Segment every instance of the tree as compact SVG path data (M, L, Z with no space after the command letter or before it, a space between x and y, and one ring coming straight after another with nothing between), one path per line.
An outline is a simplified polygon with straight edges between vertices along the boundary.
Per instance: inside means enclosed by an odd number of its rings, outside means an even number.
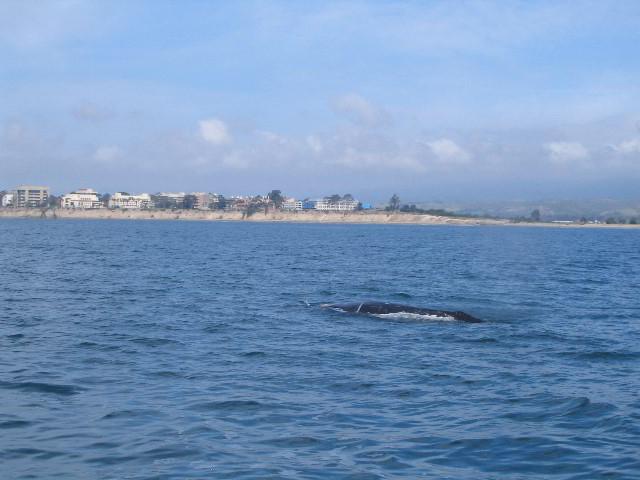
M341 196L337 194L334 194L329 197L325 197L328 201L330 203L334 204L339 202L342 198Z
M536 209L532 211L530 215L530 220L534 222L540 222L541 220L541 214L539 209Z
M104 194L99 196L99 201L103 203L107 208L111 197L112 196L108 193Z
M197 197L194 195L189 194L184 196L183 201L182 207L186 209L194 209L197 203Z
M352 195L353 194L347 193L341 198L344 200L349 201L353 201L354 199Z
M155 195L151 195L151 199L153 204L155 208L162 209L171 208L175 207L175 202L171 199L165 196L156 194Z
M260 202L257 201L256 202L254 198L247 206L246 211L246 216L247 218L261 210L261 206Z
M390 198L389 203L389 210L393 211L397 211L400 207L400 197L396 194L394 193L392 197Z
M530 217L533 222L539 222L541 221L541 217L540 210L538 209L536 209L531 212Z
M613 224L617 223L615 218L611 217L610 217L605 220L606 225L607 224Z
M630 218L629 223L630 224L636 225L637 223L637 219L635 217L631 217L633 218Z
M281 207L284 200L284 199L281 194L281 190L272 190L267 196L273 203L276 208L280 208Z
M47 206L52 207L58 206L60 203L60 197L57 197L53 195L49 195L48 201L47 202Z

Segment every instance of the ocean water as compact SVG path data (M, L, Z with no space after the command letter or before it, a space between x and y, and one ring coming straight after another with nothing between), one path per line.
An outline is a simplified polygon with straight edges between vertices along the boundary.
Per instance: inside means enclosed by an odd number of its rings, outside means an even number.
M0 221L0 477L8 479L45 478L306 478L392 479L396 478L505 479L540 478L640 478L640 231L550 228L222 223L17 219ZM467 312L487 321L479 324L380 318L336 312L304 304L378 300Z

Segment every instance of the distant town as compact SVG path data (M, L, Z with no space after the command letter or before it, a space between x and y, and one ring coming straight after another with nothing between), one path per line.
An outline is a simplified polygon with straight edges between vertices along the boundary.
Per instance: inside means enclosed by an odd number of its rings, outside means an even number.
M349 194L335 194L319 198L295 198L284 196L280 190L273 190L264 195L248 196L225 196L216 193L196 192L159 192L154 194L144 193L133 194L125 191L101 194L92 188L81 188L59 196L52 195L50 186L34 185L21 185L13 189L0 191L0 206L5 209L36 209L103 210L119 211L136 210L178 210L242 212L244 218L259 212L277 211L284 212L308 211L331 212L383 211L415 214L424 214L438 217L503 220L512 223L595 224L638 224L637 209L601 208L599 213L582 214L576 209L571 213L559 214L557 206L550 204L541 207L529 206L533 210L521 211L528 206L523 204L518 214L512 205L507 212L473 211L472 207L465 210L444 208L427 205L403 204L397 194L393 194L386 204L374 206L370 203L361 201Z
M29 185L21 185L14 189L0 191L2 207L29 208L57 207L61 208L78 209L183 209L210 210L241 211L252 213L261 210L276 209L287 211L306 210L333 211L342 212L360 210L373 210L372 204L360 202L350 194L340 195L335 194L327 197L297 199L283 196L280 190L273 190L266 195L225 197L216 193L194 192L161 192L154 194L145 193L133 194L126 192L118 192L101 194L90 188L80 188L72 192L59 196L51 195L49 186Z

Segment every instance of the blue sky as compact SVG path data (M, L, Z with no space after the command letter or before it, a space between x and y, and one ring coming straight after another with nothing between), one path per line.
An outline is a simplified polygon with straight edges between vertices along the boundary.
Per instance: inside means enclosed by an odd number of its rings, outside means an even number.
M86 185L104 192L209 191L227 194L258 194L277 188L294 197L351 193L364 200L385 201L396 191L404 200L499 200L559 198L638 198L640 175L640 28L640 2L632 1L385 1L295 2L2 0L0 8L0 189L23 183L44 183L60 194Z

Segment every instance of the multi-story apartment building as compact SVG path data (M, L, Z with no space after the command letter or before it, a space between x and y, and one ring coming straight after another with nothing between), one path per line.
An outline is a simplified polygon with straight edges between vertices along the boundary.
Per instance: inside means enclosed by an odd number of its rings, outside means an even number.
M186 193L184 192L164 192L157 194L160 196L168 198L174 202L175 202L176 206L178 207L182 207Z
M45 206L48 204L50 188L47 186L21 185L15 190L14 199L14 205L17 207L34 207Z
M313 199L302 202L302 209L308 210L313 209L323 211L351 211L355 210L358 206L358 201L354 199L350 200L340 200L336 202L332 202L328 199Z
M95 190L88 188L82 188L84 189L79 189L71 193L63 195L61 198L61 207L66 208L104 208L104 203L99 200L99 195Z
M133 195L121 192L116 192L110 197L109 204L109 208L122 208L135 209L150 208L151 204L151 198L148 193L144 193L137 195Z
M303 203L301 200L297 200L293 198L288 198L283 201L282 205L282 209L286 211L301 210L303 209Z
M210 209L212 204L217 205L221 196L215 193L194 192L190 195L194 195L197 199L193 208L197 209L202 210Z

